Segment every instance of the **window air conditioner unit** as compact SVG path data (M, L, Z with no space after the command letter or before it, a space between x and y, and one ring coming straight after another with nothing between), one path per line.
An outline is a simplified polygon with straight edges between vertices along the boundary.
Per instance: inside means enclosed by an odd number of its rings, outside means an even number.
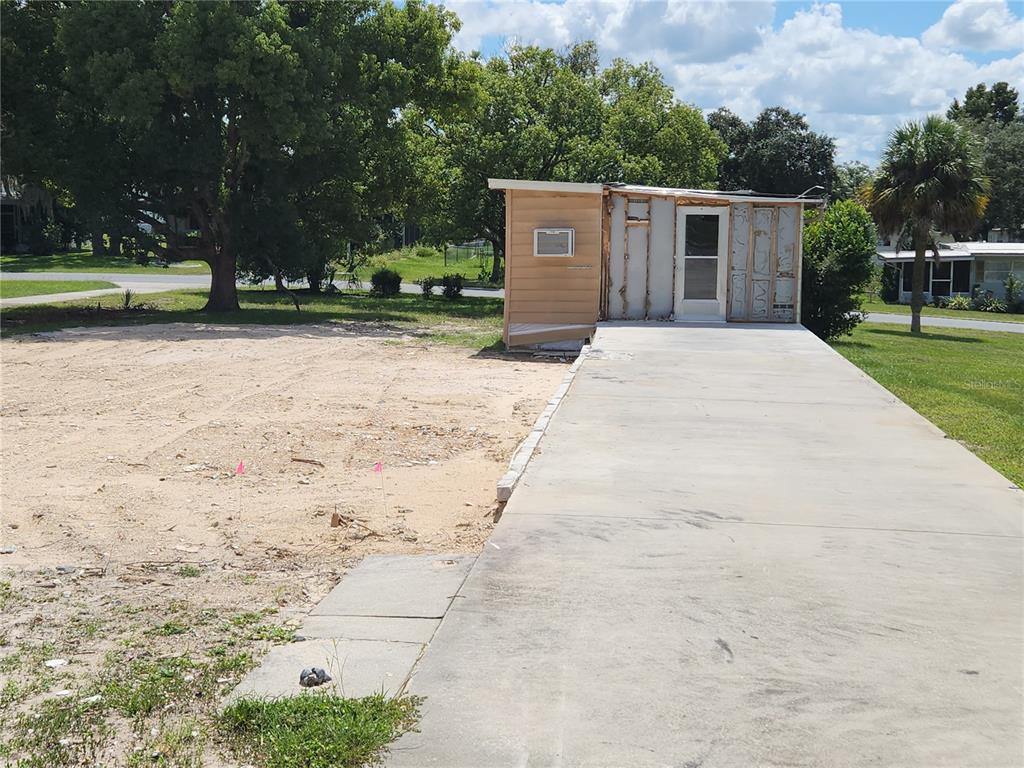
M534 256L539 257L572 257L574 253L574 228L539 228L534 230Z

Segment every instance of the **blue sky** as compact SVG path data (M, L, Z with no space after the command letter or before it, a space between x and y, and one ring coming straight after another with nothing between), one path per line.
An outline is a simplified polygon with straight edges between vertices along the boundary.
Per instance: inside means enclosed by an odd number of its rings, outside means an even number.
M579 40L595 39L605 60L618 57L658 64L680 99L709 111L724 104L748 120L766 106L780 105L805 113L813 128L836 137L841 161L856 160L874 164L891 129L901 122L945 110L951 100L975 83L1005 80L1024 92L1024 0L956 0L952 2L862 0L857 2L773 2L769 0L444 0L444 4L459 15L463 25L454 42L461 50L479 50L485 55L499 55L509 39L561 48Z

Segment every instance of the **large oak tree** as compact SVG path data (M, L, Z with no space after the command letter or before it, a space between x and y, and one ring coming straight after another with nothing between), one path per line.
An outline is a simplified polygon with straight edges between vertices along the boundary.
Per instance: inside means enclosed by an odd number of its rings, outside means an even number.
M194 258L208 262L213 277L207 310L230 310L237 307L236 276L242 247L279 254L282 223L305 236L295 244L320 261L350 229L392 202L400 192L391 161L403 144L400 111L414 103L429 113L450 103L459 63L447 48L457 19L446 11L411 0L399 8L384 0L282 3L263 0L248 2L5 4L4 133L5 172L65 189L96 217L124 217L153 231L154 247L172 259ZM276 215L259 216L261 204Z

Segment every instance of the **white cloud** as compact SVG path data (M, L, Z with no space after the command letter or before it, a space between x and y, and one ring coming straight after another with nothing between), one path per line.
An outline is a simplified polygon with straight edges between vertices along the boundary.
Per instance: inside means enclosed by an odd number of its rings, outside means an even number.
M763 30L770 26L774 13L774 3L763 0L568 0L560 4L538 0L450 0L445 5L460 17L464 25L454 42L462 50L480 49L486 36L512 37L524 43L561 48L578 41L590 39L597 41L603 54L659 63L673 61L714 61L756 46Z
M986 51L1018 51L1024 48L1024 19L1017 17L1012 13L1006 0L958 0L948 7L939 21L923 33L922 40L926 45L947 49Z
M932 113L943 113L954 97L961 97L969 85L1004 80L1024 91L1024 51L980 65L963 54L923 43L920 38L878 34L870 30L845 27L839 4L819 4L798 12L776 29L771 24L775 9L770 4L669 2L649 3L567 0L562 5L532 1L502 2L453 2L448 5L465 21L456 45L466 50L478 47L485 36L508 36L557 48L582 39L596 39L604 59L622 56L634 61L652 61L661 67L678 98L709 110L725 105L748 120L765 107L777 105L805 113L812 128L836 137L841 161L858 159L873 165L891 130L900 123Z

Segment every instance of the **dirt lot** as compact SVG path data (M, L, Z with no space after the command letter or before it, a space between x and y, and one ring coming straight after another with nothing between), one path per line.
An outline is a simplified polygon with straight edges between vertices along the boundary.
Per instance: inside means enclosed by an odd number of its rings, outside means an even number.
M0 556L0 730L47 741L41 764L94 760L120 764L144 757L171 765L207 764L219 750L205 713L271 643L288 640L296 621L365 555L375 553L477 551L493 526L495 481L565 372L565 365L521 356L489 357L456 347L424 344L412 336L328 327L213 327L177 325L84 330L2 341L2 512L0 548L17 548ZM80 723L56 728L53 717L32 721L17 718L62 701L99 701L112 732L97 737ZM158 679L156 693L139 708L136 694L152 672ZM159 686L168 675L184 681L185 693L169 694ZM53 670L43 662L60 658L70 663ZM383 489L372 465L383 462ZM168 674L165 659L185 660Z

